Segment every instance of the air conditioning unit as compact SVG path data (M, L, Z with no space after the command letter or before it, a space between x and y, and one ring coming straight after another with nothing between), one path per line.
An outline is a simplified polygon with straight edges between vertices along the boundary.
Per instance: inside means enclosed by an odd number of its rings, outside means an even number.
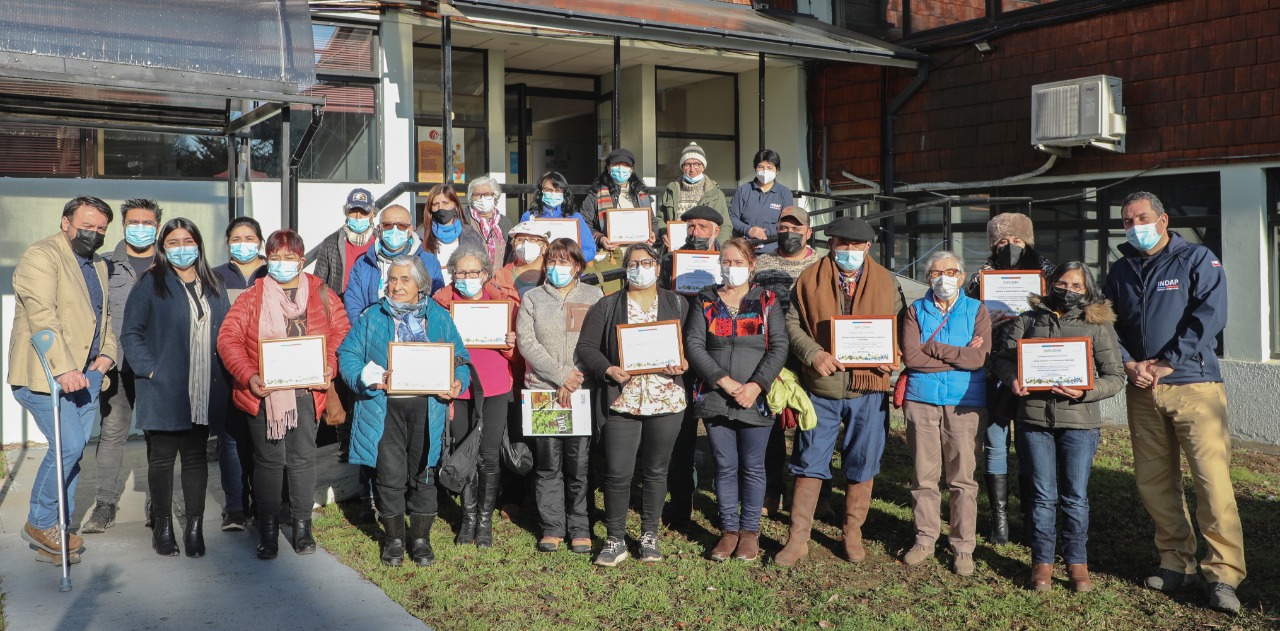
M1116 77L1099 75L1077 79L1032 86L1031 132L1032 144L1036 149L1065 157L1069 156L1071 147L1090 146L1121 153L1125 152L1126 119L1122 102L1122 80Z

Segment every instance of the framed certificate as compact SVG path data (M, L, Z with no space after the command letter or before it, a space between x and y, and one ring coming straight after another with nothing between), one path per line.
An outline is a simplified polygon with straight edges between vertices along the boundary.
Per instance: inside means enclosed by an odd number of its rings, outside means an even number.
M898 363L897 325L895 316L889 315L877 316L858 315L854 316L836 316L831 319L831 353L842 366L848 368L864 368L885 365L894 365Z
M466 348L507 349L506 339L510 329L512 303L508 301L477 301L463 300L452 303L451 315Z
M1092 346L1092 339L1088 337L1048 338L1018 340L1017 353L1018 379L1028 391L1048 391L1057 385L1079 390L1092 390L1094 386L1094 372Z
M567 238L581 245L580 240L579 224L577 219L573 218L564 219L560 218L535 218L533 221L537 224L539 228L545 228L549 234L549 242L561 238Z
M388 368L392 373L387 390L388 394L445 394L451 390L454 370L454 346L448 343L392 342L388 344Z
M1028 298L1031 294L1044 294L1045 284L1041 272L1034 270L1009 270L1005 271L985 270L979 273L979 295L993 319L1007 319L1017 317L1020 313L1031 310Z
M326 338L322 336L305 336L301 337L259 340L259 374L267 390L319 387L326 385L325 373L326 365Z
M720 280L721 274L719 252L709 251L676 251L672 253L673 292L689 295L697 294L702 288L716 283Z
M569 408L560 406L554 390L522 390L522 421L524 436L588 436L592 434L592 421L589 390L579 389L572 394Z
M666 320L653 323L623 324L617 325L619 363L625 373L634 374L660 373L668 366L680 366L684 360L681 326L679 320Z
M688 226L686 221L669 221L667 224L667 232L669 244L669 250L674 251L681 249L687 240L688 234Z
M651 211L645 207L637 209L622 209L610 210L603 213L607 239L615 244L629 244L646 242L653 237L651 222Z

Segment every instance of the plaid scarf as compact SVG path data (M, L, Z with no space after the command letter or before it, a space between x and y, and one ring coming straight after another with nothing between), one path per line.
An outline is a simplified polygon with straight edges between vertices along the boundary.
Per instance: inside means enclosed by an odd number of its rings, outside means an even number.
M505 242L505 237L499 227L499 216L497 210L492 211L489 218L484 217L474 207L470 207L469 211L476 224L478 225L489 256L495 265L499 265L502 259L499 249Z

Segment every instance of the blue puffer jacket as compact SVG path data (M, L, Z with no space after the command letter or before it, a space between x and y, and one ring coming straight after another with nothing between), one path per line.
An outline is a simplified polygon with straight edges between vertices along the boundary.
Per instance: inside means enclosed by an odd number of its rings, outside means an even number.
M350 322L354 324L365 310L379 302L382 297L382 291L384 280L378 264L378 252L382 246L378 240L352 266L346 289L341 295ZM424 249L417 234L411 234L411 242L404 252L414 253L422 260L433 281L429 296L444 286L443 276L438 258Z
M388 364L388 344L395 339L395 321L385 299L359 317L337 351L340 375L353 394L355 401L352 424L349 457L350 463L376 467L379 443L383 433L386 413L386 391L368 389L360 379L364 366L370 361L385 368ZM469 355L449 314L433 300L427 299L424 304L427 329L427 341L452 343L454 347L454 378L460 381L464 390L470 386ZM444 426L447 421L448 405L433 395L428 404L429 456L427 466L434 467L438 463Z
M579 221L579 242L585 260L589 263L594 260L597 250L596 241L589 225L581 213L576 211L566 218L563 213L563 205L548 210L539 204L525 211L521 217L521 222L542 218L546 219L575 218Z
M906 400L942 406L986 407L986 376L985 367L974 370L956 369L931 373L912 371L908 380ZM938 343L961 347L967 346L974 337L974 326L983 303L961 294L950 309L951 315L945 326L933 339ZM930 291L925 297L916 301L912 306L920 331L920 343L925 343L936 331L945 316L937 307Z
M1143 256L1128 243L1120 245L1119 249L1125 256L1108 270L1104 294L1112 301L1118 318L1115 327L1119 337L1123 361L1167 360L1173 369L1173 373L1161 379L1160 383L1172 385L1222 381L1217 354L1217 338L1227 323L1227 285L1224 271L1218 257L1206 247L1188 242L1177 233L1171 233L1168 245L1153 256Z

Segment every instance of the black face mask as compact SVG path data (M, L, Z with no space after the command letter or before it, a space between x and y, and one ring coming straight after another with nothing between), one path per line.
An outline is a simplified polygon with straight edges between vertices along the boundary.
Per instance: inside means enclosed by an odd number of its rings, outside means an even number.
M680 249L688 250L705 251L709 250L710 239L703 237L696 237L691 234L686 239L685 246Z
M1020 264L1024 253L1024 248L1013 243L1009 243L997 249L996 254L996 264L998 269L1016 269L1016 266Z
M1051 295L1056 303L1064 310L1070 310L1082 306L1085 301L1085 295L1062 287L1053 287L1051 291Z
M804 246L804 237L801 233L791 232L779 232L777 235L777 241L778 249L785 255L791 256L800 252Z
M432 211L433 222L444 225L453 223L457 215L456 209L450 208L445 209L440 209Z
M75 237L70 240L70 245L73 251L78 255L85 258L91 257L104 243L105 235L94 230L90 229L77 229L77 233Z

